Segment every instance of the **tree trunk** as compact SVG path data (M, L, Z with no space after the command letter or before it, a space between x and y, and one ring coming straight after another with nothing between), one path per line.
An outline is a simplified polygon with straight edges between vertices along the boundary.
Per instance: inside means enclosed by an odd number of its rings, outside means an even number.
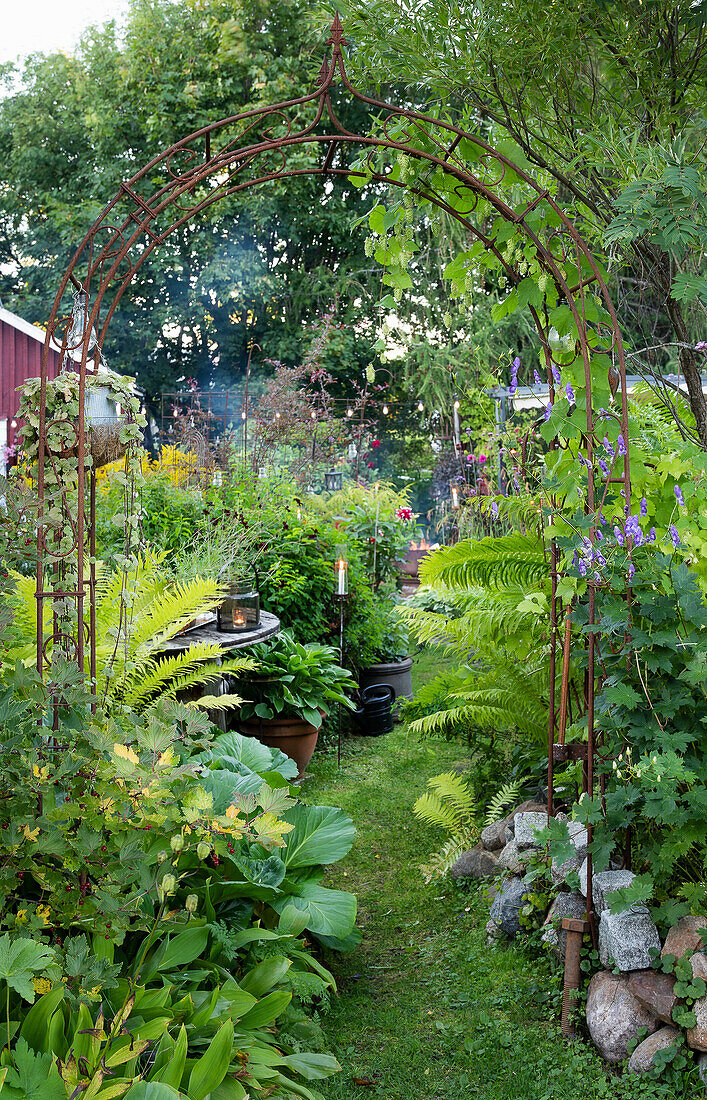
M707 400L703 392L700 365L698 354L691 345L691 338L680 303L668 296L666 301L667 309L675 335L676 340L679 344L678 357L681 372L685 379L689 397L690 406L696 422L696 430L703 449L707 450Z

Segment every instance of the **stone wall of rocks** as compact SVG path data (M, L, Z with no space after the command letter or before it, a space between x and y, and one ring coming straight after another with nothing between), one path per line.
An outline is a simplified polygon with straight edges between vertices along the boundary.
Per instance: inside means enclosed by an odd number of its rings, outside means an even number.
M647 907L636 905L621 913L610 913L611 892L630 885L635 876L626 870L608 870L592 875L592 897L598 922L600 964L606 968L594 974L589 984L586 1009L587 1028L595 1045L607 1062L616 1063L627 1059L631 1042L637 1039L643 1027L650 1033L632 1052L628 1062L629 1072L642 1073L650 1069L657 1052L674 1044L682 1035L699 1060L700 1075L707 1085L707 995L694 1003L696 1025L685 1031L673 1023L672 1011L679 1001L673 990L676 978L651 968L655 952L678 957L689 955L694 976L707 980L707 959L699 929L707 925L707 919L687 916L671 929L663 945ZM449 871L453 878L492 879L505 872L501 885L494 893L487 930L490 942L501 936L513 938L521 932L520 913L532 888L524 880L525 865L539 846L536 836L547 824L546 809L538 803L524 803L502 820L482 830L480 845L463 854ZM556 897L546 915L542 940L563 960L566 938L560 924L564 917L584 918L586 910L588 832L579 824L558 813L566 821L575 853L559 867L554 861L551 867L552 881L563 890ZM574 871L579 876L580 892L568 890L565 878Z

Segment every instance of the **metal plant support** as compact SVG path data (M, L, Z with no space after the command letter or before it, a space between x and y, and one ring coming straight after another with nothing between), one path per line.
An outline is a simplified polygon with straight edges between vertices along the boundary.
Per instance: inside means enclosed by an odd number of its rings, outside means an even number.
M76 584L67 591L48 548L56 534L43 510L45 455L40 445L38 469L39 499L37 594L38 637L37 664L43 674L47 665L42 626L45 600L74 602L78 626L74 647L79 668L95 669L94 588L83 567L94 538L93 513L85 517L86 439L84 404L86 372L97 369L109 324L121 298L139 268L169 235L221 199L276 180L308 176L352 178L408 189L453 217L496 257L511 287L523 280L515 259L507 257L471 218L481 201L513 225L533 244L539 264L569 307L579 334L578 349L583 362L587 401L583 450L591 471L598 423L591 402L591 355L600 351L611 356L610 386L615 394L620 389L620 422L624 440L629 444L624 351L613 303L593 256L575 226L543 186L481 138L444 120L376 100L352 85L345 70L343 29L337 14L326 45L332 52L323 61L315 88L298 98L242 113L204 126L159 154L126 181L89 230L62 278L48 322L42 369L40 439L46 440L46 388L49 351L53 341L74 358L80 381L80 407L77 434L79 514L70 552ZM589 578L587 600L586 745L564 744L563 704L557 705L554 683L560 632L567 611L557 598L558 552L551 546L551 639L550 670L548 812L553 812L553 765L577 752L584 762L584 789L593 794L597 735L594 718L596 636L590 628L597 622L597 585ZM376 118L370 133L353 133L339 120L330 95L337 81L352 99L369 107ZM557 368L547 320L529 305L541 342L552 403L555 397L553 367ZM430 169L410 183L391 173L385 155L404 155ZM533 195L521 210L513 209L499 191L510 173ZM455 210L433 183L440 171L455 181L455 191L469 201L466 211ZM584 294L590 284L601 298L610 322L587 323ZM621 473L612 478L630 500L630 465L627 445ZM71 289L80 291L83 321L80 326L67 310ZM538 211L547 211L556 227L543 242L537 229ZM296 154L305 145L322 150L317 163L304 167ZM586 511L594 514L598 504L590 471L586 491ZM345 163L350 149L365 153L365 171ZM592 878L590 857L587 884L588 917L592 916ZM579 282L569 286L564 265L576 267ZM568 661L563 661L562 698L566 698Z

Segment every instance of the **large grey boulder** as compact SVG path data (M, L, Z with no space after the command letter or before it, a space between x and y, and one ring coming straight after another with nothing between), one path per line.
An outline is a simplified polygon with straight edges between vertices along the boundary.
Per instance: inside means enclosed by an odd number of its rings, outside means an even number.
M566 814L561 812L556 815L557 820L566 822L570 838L580 861L587 855L588 845L588 833L586 828L582 823L569 818Z
M592 894L595 911L598 915L611 905L611 895L615 890L628 887L633 883L635 876L630 870L605 870L592 875Z
M547 825L547 814L529 811L516 814L514 826L514 833L516 844L520 850L531 848L536 848L540 846L536 834L545 829Z
M520 877L512 877L505 882L496 896L490 909L490 917L505 935L511 938L517 936L521 929L519 913L524 903L528 893L528 888Z
M522 874L533 853L531 849L527 849L522 852L519 849L515 839L511 839L501 852L498 858L498 869L510 871L513 874Z
M559 864L556 859L553 859L550 868L551 876L554 883L558 885L566 881L570 873L579 871L582 859L577 855Z
M541 937L542 941L563 960L565 954L567 933L561 926L561 921L565 918L584 919L586 911L586 902L582 895L575 892L569 893L565 892L558 895L553 902L546 919L544 929Z
M505 819L493 823L485 827L480 834L480 839L482 847L489 851L497 851L502 849L506 844L506 831L507 827Z
M465 878L471 878L479 880L493 877L497 871L498 859L496 855L480 847L475 847L463 853L450 868L449 873L452 879L458 880Z
M660 950L660 941L656 927L650 916L648 909L642 906L634 906L627 911L617 914L612 914L606 909L601 913L599 927L599 954L602 965L607 967L613 965L622 971L642 970L650 968L653 958L650 951L652 947L657 954Z
M516 818L519 814L527 812L546 813L546 807L542 804L533 800L529 800L522 803L509 813L505 819L505 823L513 833Z
M589 984L586 1008L587 1025L593 1042L603 1057L610 1063L618 1063L628 1056L628 1042L638 1037L641 1028L645 1028L651 1033L657 1029L657 1021L636 999L629 991L625 976L616 976L606 971L595 973Z
M676 980L673 976L653 970L638 970L628 975L628 987L633 996L650 1012L660 1020L668 1024L672 1023L672 1010L677 1004L678 999L673 990Z
M652 1069L655 1056L658 1052L675 1045L681 1038L681 1034L674 1027L666 1026L655 1032L636 1047L628 1062L628 1072L636 1074L645 1073Z

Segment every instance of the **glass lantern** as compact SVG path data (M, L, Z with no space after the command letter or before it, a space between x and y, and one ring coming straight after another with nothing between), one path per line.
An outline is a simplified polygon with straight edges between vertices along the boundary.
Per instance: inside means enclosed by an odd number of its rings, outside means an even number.
M217 626L219 631L229 633L243 633L257 629L260 625L260 599L256 585L249 581L238 578L219 577L220 581L227 587L227 594L217 609Z
M348 595L348 566L347 547L344 545L336 545L335 573L335 591L336 595L341 597Z
M342 490L343 484L343 475L341 472L332 469L324 474L325 484L325 489L330 492L336 492Z
M451 508L456 511L460 509L461 504L460 487L456 484L452 483L450 487L451 495Z

